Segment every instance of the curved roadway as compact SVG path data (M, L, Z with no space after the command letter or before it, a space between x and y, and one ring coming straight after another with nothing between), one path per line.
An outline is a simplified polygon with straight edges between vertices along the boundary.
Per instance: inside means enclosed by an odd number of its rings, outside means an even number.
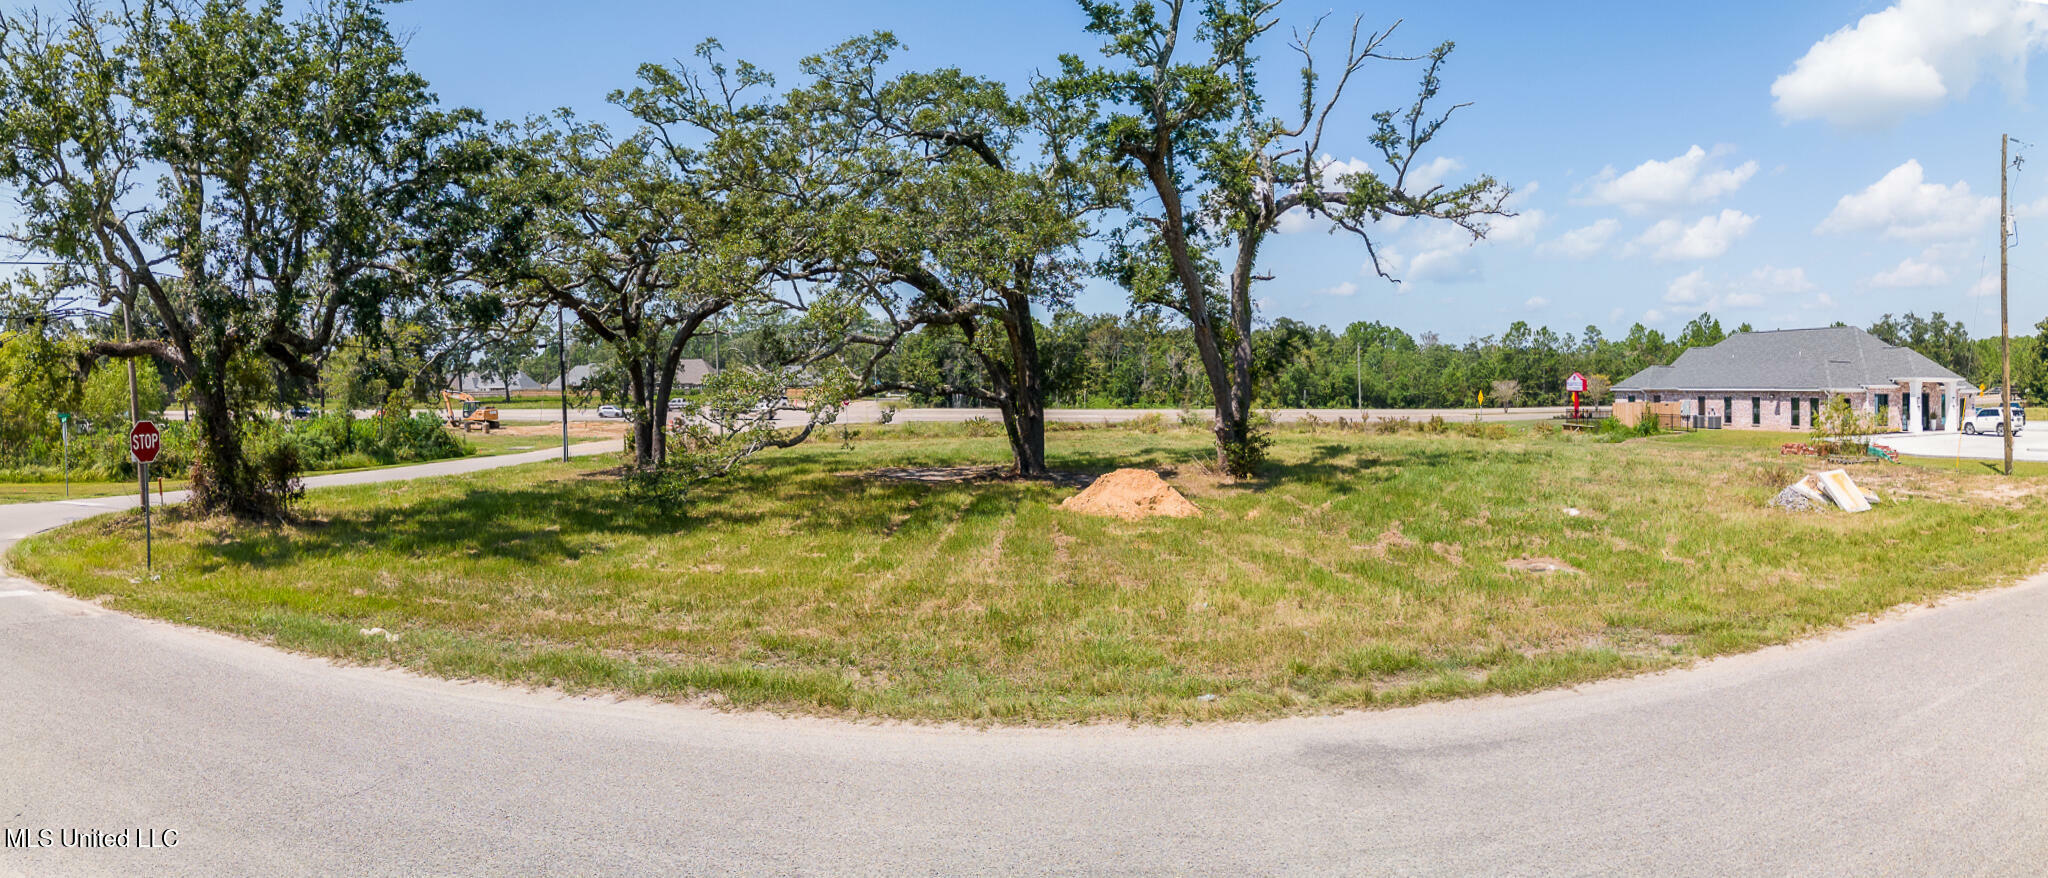
M1314 874L2040 874L2048 840L2048 579L1974 596L1831 637L1653 676L1530 696L1256 724L1159 728L958 729L779 718L431 680L392 670L338 666L214 634L120 614L0 577L0 830L175 830L175 848L0 848L0 873L33 874ZM26 533L121 505L113 500L0 506L0 548ZM546 452L318 479L314 484L425 476L548 458Z

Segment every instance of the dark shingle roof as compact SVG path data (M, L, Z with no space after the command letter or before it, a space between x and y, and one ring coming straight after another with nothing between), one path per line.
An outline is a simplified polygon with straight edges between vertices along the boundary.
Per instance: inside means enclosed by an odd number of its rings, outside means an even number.
M1675 391L1780 390L1815 390L1848 391L1912 379L1968 381L1911 349L1889 345L1861 329L1850 327L1739 333L1712 347L1688 349L1671 366L1652 366L1613 386L1617 391L1671 390Z

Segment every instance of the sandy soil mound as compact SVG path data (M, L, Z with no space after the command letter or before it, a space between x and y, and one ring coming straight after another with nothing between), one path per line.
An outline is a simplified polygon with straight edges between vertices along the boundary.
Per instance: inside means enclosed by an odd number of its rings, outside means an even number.
M1063 502L1062 508L1085 514L1109 516L1132 520L1156 516L1181 517L1201 517L1202 511L1180 494L1153 471L1138 469L1120 469L1096 479L1088 488Z

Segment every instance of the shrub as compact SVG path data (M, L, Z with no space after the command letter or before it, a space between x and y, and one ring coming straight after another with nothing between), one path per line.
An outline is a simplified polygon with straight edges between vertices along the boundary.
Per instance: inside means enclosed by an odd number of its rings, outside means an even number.
M1604 442L1620 442L1628 439L1658 435L1661 431L1655 418L1645 417L1632 427L1624 424L1616 418L1608 417L1600 422L1595 430L1596 438Z
M1149 413L1127 422L1128 427L1139 432L1150 434L1157 434L1165 427L1164 419L1159 413Z
M963 428L966 434L971 437L983 438L999 435L1004 431L1001 425L984 416L976 416L963 421Z
M1870 435L1882 431L1875 419L1855 411L1845 396L1837 396L1823 407L1811 430L1825 454L1839 454L1846 453L1860 455L1867 453Z
M1267 431L1252 428L1242 440L1223 443L1225 475L1235 478L1249 478L1255 476L1268 459L1273 440Z

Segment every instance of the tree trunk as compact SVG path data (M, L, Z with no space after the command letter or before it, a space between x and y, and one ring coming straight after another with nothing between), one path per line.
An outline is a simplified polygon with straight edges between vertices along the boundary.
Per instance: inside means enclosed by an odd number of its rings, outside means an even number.
M194 411L198 457L192 477L191 506L205 513L221 513L250 518L274 518L284 513L276 498L267 496L257 482L257 476L244 452L241 435L227 401L224 370L203 368L190 385L191 404Z
M1043 370L1028 297L1015 292L1005 294L1006 306L1003 322L1011 353L1011 373L1003 377L995 364L990 364L992 377L1007 378L1007 392L1001 394L1003 401L1001 407L1012 448L1015 475L1028 478L1049 477L1045 449L1045 399Z
M652 470L656 465L660 434L656 428L659 422L659 414L652 410L650 397L649 376L645 358L628 369L634 414L634 466L642 470Z

